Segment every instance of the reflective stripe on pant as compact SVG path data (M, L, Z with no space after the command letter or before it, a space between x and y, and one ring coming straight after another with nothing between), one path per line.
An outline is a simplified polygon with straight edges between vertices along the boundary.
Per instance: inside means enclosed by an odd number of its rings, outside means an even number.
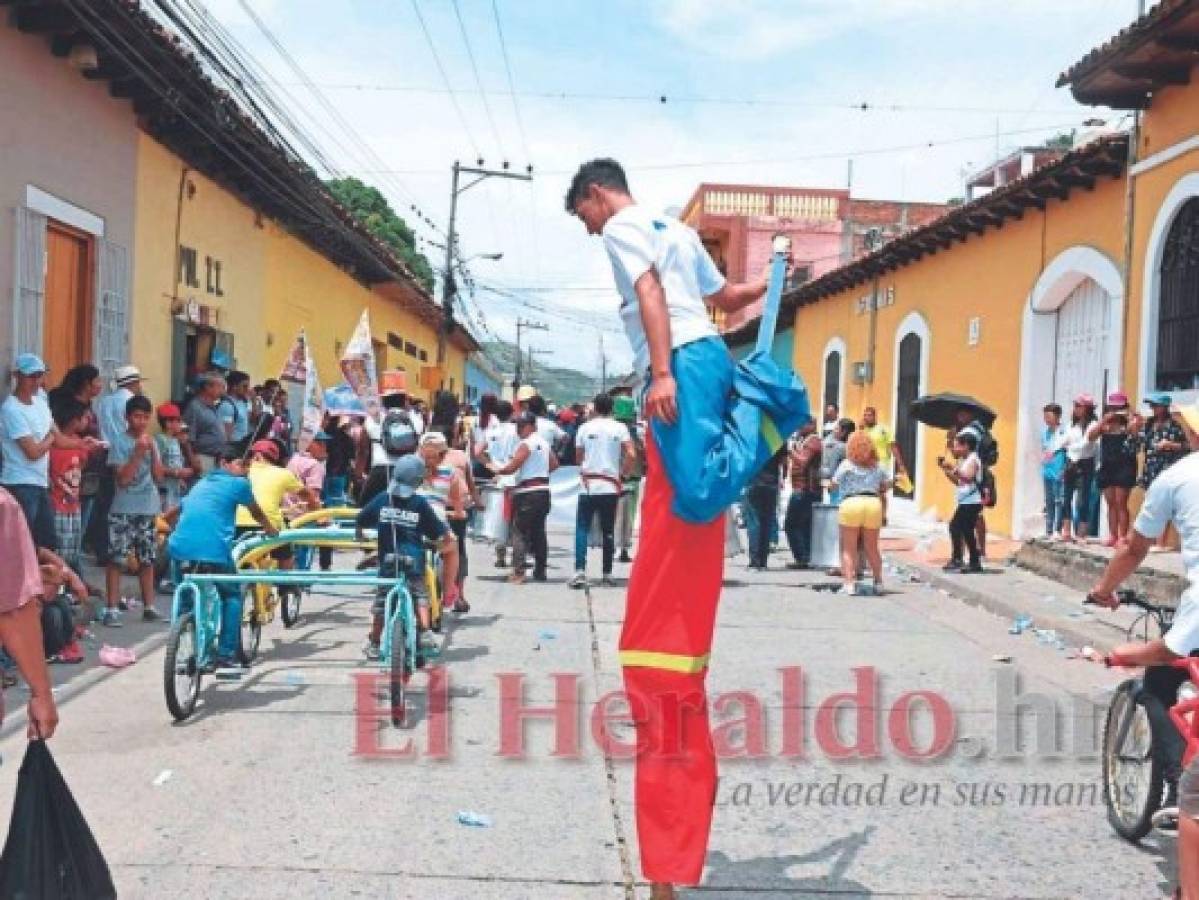
M664 471L655 439L646 442L648 464L639 548L630 578L626 615L620 641L620 656L626 688L636 721L639 751L636 761L635 802L643 874L649 881L698 884L705 859L716 788L716 763L708 722L705 680L723 574L725 527L723 516L703 525L689 524L672 512L673 491Z

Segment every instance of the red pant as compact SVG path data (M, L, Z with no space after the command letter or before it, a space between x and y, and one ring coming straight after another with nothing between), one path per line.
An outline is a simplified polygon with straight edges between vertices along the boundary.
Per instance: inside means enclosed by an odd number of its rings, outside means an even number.
M643 875L650 881L697 884L702 876L716 791L716 763L708 722L705 680L723 574L725 530L724 516L704 525L689 524L671 513L673 491L663 471L658 450L651 435L646 442L648 464L638 553L631 574L620 651L626 689L637 722L638 752L636 763L635 802Z

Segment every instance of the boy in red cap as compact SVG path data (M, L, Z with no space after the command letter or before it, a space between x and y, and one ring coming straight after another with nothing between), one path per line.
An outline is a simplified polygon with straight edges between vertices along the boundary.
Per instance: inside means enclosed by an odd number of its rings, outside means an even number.
M161 431L155 441L164 469L164 477L160 485L160 494L164 513L177 506L195 474L198 470L181 412L177 405L167 402L157 407L156 414Z
M265 439L254 443L251 448L251 461L247 474L256 502L274 529L281 532L285 527L283 508L284 500L290 495L296 495L308 510L320 509L320 497L302 482L293 472L280 466L281 451L276 441ZM236 523L238 534L258 530L260 526L247 507L238 507ZM271 554L282 570L294 569L294 554L291 546L285 544L274 549Z

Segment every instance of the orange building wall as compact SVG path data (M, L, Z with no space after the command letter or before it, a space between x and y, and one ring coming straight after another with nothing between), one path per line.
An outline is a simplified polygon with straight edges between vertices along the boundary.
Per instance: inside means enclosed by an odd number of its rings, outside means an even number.
M1031 291L1047 262L1072 245L1093 246L1119 264L1122 248L1123 180L1101 179L1093 191L1075 190L1066 201L1050 201L1045 211L1028 210L1025 217L894 271L880 279L880 295L894 287L895 304L878 310L874 382L866 385L845 384L843 414L858 420L865 405L877 406L881 420L894 429L895 336L900 325L912 311L922 315L931 329L927 384L921 386L925 393L953 391L971 394L998 412L994 432L1002 452L996 472L1001 502L988 516L995 529L1010 534L1016 450L1023 315ZM857 299L871 293L872 285L868 283L798 309L795 319L795 365L816 397L823 385L823 351L831 338L840 337L849 346L845 378L851 379L853 362L868 359L869 313L857 313ZM920 426L924 433L922 457L912 466L918 474L917 502L921 510L933 508L942 519L953 513L952 487L937 468L935 458L943 452L945 433ZM968 346L969 320L981 318L981 339L977 346Z

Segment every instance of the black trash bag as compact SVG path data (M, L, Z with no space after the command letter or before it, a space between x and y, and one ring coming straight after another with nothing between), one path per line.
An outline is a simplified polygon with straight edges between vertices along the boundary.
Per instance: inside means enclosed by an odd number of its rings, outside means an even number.
M4 900L106 900L117 896L107 864L81 812L43 740L29 742L19 773L9 832L0 860L0 897Z

